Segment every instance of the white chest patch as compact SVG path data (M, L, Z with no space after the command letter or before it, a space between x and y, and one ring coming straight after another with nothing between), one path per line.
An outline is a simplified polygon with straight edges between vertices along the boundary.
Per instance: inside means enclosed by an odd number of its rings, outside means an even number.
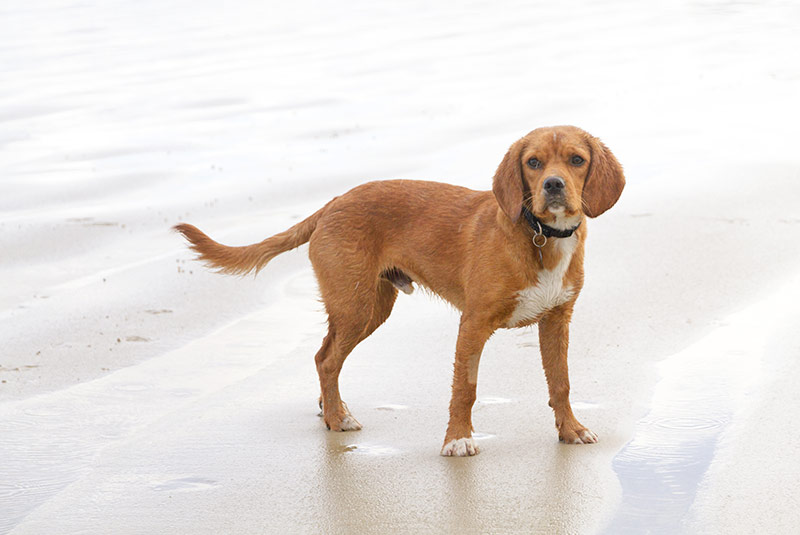
M538 275L538 280L536 284L520 291L517 296L517 306L505 326L513 327L525 322L536 319L549 310L565 303L574 295L574 290L571 286L563 284L563 280L577 245L577 236L573 236L557 240L557 245L562 257L553 270L541 270Z

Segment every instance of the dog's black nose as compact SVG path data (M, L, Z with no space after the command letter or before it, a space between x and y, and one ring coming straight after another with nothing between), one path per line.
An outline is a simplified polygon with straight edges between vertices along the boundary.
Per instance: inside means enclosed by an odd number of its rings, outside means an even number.
M547 178L544 182L543 186L546 193L550 194L554 194L563 193L565 186L565 181L560 177L556 176L552 176Z

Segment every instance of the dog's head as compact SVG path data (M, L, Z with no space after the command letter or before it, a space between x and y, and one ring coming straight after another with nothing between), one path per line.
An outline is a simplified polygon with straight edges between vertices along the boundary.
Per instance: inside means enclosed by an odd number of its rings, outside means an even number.
M625 184L622 168L610 150L599 140L581 129L569 125L536 129L512 145L498 168L493 181L493 192L504 213L515 223L521 215L523 203L542 221L551 226L565 228L573 227L580 221L581 212L590 217L596 217L612 207L620 196Z

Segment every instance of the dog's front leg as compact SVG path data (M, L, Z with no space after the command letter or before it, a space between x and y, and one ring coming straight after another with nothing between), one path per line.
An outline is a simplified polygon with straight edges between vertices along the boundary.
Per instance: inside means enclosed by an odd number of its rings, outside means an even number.
M596 443L598 438L594 433L579 423L573 414L569 400L570 387L568 373L567 359L569 340L569 324L572 312L571 306L567 305L553 310L539 321L539 336L542 361L547 381L550 396L549 405L553 408L555 415L555 422L559 435L559 440L569 444Z
M450 418L441 455L446 456L470 456L478 453L478 449L472 436L471 411L476 398L476 392L478 368L483 347L493 331L488 322L463 314L461 320L456 350L450 409Z

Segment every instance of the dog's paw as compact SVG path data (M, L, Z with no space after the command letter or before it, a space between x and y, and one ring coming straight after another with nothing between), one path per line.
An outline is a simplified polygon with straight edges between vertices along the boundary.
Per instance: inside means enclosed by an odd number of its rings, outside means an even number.
M321 396L318 403L320 410L318 416L323 418L327 429L334 431L357 431L362 429L362 425L355 419L349 411L346 404L342 402L338 409L326 416Z
M446 443L441 450L441 456L456 456L460 457L473 456L480 452L473 437L465 437L467 438L454 439Z
M351 415L347 414L340 422L338 430L343 431L357 431L362 429L362 425Z
M562 430L559 434L559 440L567 444L593 444L598 442L598 436L587 428L580 428L576 430Z
M328 422L326 420L326 425L329 430L341 432L348 431L357 431L362 429L362 425L349 413L334 421Z

